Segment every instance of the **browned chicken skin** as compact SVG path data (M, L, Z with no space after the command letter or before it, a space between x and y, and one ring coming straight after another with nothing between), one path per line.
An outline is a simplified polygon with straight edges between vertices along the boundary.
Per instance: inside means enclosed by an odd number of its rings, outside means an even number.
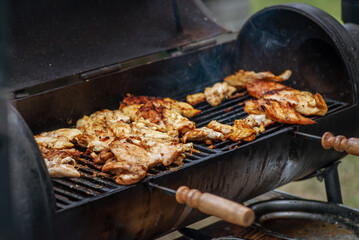
M44 132L34 137L39 147L43 157L49 173L50 177L80 177L80 174L75 167L76 161L80 154L77 150L73 149L74 145L75 138L81 134L81 130L70 128L64 128L48 132Z
M238 88L238 89L245 88L246 86L254 81L259 80L269 81L276 82L281 82L287 80L291 75L291 71L287 70L281 74L282 75L277 76L270 72L259 72L257 73L253 71L248 71L240 70L234 74L229 76L224 79L224 82L228 83L231 86Z
M198 104L202 102L206 101L206 97L204 93L194 93L196 94L187 95L186 100L189 104L194 105Z
M115 140L110 145L110 150L113 154L106 153L108 158L102 169L105 172L110 172L116 175L116 182L120 184L127 185L132 184L139 181L145 177L148 169L154 166L161 164L167 166L176 161L179 162L185 157L184 152L189 150L192 148L192 144L188 144L164 142L144 142L139 139L126 138L128 139Z
M265 113L268 118L277 122L283 123L294 124L312 124L316 122L312 120L304 117L300 114L295 111L288 103L284 102L278 102L274 100L264 99L257 100L246 100L245 105L244 111L250 114L261 114Z
M185 117L189 118L193 117L201 112L201 111L194 108L189 104L184 102L179 101L169 98L148 97L146 96L135 96L129 95L125 98L124 99L122 105L121 103L121 108L124 108L126 106L135 105L139 105L143 104L150 103L154 106L160 108L164 108L171 109L176 112Z
M217 83L210 87L205 88L204 93L198 93L190 95L187 96L186 99L190 104L194 105L201 102L205 100L212 106L217 106L225 99L230 98L237 90L236 88L231 86L224 82L220 83Z
M188 131L183 137L182 139L183 143L186 143L188 141L203 141L210 145L214 141L224 140L225 138L223 134L212 129L205 127L201 127L203 128L199 128L192 130Z
M248 123L246 119L242 119L240 120L235 120L234 124L233 126L225 124L220 123L214 120L210 122L207 126L209 128L222 133L225 137L225 139L229 138L233 141L238 141L242 140L247 141L252 141L254 140L257 133L256 132L252 126Z
M80 177L80 173L76 170L76 161L81 154L81 153L73 148L60 150L58 149L49 149L42 147L40 147L41 152L48 170L50 177Z
M326 104L322 96L317 92L314 96L312 93L305 91L301 91L293 89L286 89L282 90L276 90L265 93L262 97L264 99L268 99L287 102L291 106L298 112L306 116L315 115L323 116L327 113L328 109Z
M262 97L263 95L264 94L270 91L277 90L283 90L288 89L286 90L291 90L293 89L289 87L279 83L273 82L264 81L260 80L256 80L258 81L254 81L246 86L248 93L252 96L258 99Z

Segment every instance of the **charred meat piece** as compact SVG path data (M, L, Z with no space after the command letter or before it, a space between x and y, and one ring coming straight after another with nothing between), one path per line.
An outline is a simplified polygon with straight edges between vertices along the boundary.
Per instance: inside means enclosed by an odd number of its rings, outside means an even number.
M220 123L214 120L210 122L207 126L209 128L222 133L225 137L225 139L229 138L233 141L238 141L242 140L247 141L253 141L255 138L257 132L254 129L247 121L246 119L243 119L239 120L235 120L234 125L232 126L225 124Z
M43 148L40 148L42 154L50 176L59 178L60 177L80 177L80 173L77 171L76 166L76 162L77 158L82 154L80 152L74 149L55 150Z
M266 93L270 91L277 90L293 90L293 89L289 87L279 83L257 80L247 85L247 90L250 95L258 99L260 98Z
M306 116L315 115L323 116L328 112L328 108L322 96L317 92L314 96L312 93L305 91L301 91L294 89L285 89L281 90L276 90L270 91L266 93L261 97L264 99L268 99L287 102L291 106L298 112Z
M132 107L137 105L122 106L122 110L125 112L129 112L129 108L134 109L131 115L131 119L137 122L147 122L153 125L158 125L156 130L163 131L167 131L165 132L176 130L184 134L184 133L195 128L195 123L191 121L187 118L178 113L178 112L160 105L156 104L152 102L148 102L140 105L137 109Z
M274 100L266 99L261 99L257 100L246 100L245 105L244 111L250 114L265 114L267 118L268 118L277 122L283 123L294 124L312 124L316 122L312 120L304 117L300 114L295 111L287 102L279 102Z
M247 121L246 119L242 119L238 120L235 120L233 127L234 127L234 132L228 137L233 141L238 141L242 140L247 141L251 141L255 140L255 139L257 132Z
M267 118L265 114L249 114L246 118L247 121L252 127L259 126L263 125L263 127L269 126L270 125L276 122L272 120Z
M63 128L54 131L48 132L44 132L38 135L34 136L37 143L44 159L46 165L49 173L51 177L80 177L80 173L75 169L76 162L75 160L80 156L80 152L72 148L74 145L73 143L75 138L81 134L81 130L68 128Z
M326 104L322 96L317 92L314 96L311 92L297 90L278 83L262 81L255 81L252 83L247 85L247 91L253 96L257 98L269 99L279 101L286 102L290 104L296 111L306 116L315 115L323 116L327 113L328 109Z
M197 93L195 94L187 95L186 100L189 104L194 105L198 104L202 102L206 101L206 97L204 93Z
M192 130L188 131L184 136L183 135L182 142L185 143L188 141L204 141L206 144L211 145L212 143L212 141L225 140L225 138L223 134L212 129L205 127L201 127L203 128L199 128Z
M108 159L104 165L102 171L106 172L110 172L116 175L115 181L119 184L128 185L138 182L145 177L148 169L154 166L161 164L167 166L174 162L181 162L185 156L184 152L192 149L192 144L171 143L165 142L145 142L140 139L132 138L126 138L128 139L115 140L110 145L110 151L114 154L112 155L106 152Z
M72 128L63 128L54 131L48 132L44 132L38 135L34 136L35 139L39 146L44 147L50 149L60 149L71 148L75 145L73 143L75 138L82 133L80 130Z
M248 84L253 82L257 80L271 81L274 82L282 82L290 78L292 72L289 70L284 71L281 75L277 76L270 72L259 72L257 73L253 71L248 71L240 70L234 74L229 76L224 79L224 82L228 83L231 86L238 88L238 89L245 88Z
M237 91L237 89L236 88L231 86L224 82L220 83L217 83L210 87L205 88L204 92L206 99L207 102L212 106L218 106L223 100L228 98L232 96L233 93Z
M144 96L136 96L128 95L126 98L125 97L121 106L122 108L126 106L135 105L140 105L145 104L150 102L155 106L159 108L162 107L169 109L171 109L176 112L185 117L190 118L200 113L201 111L194 108L189 104L184 102L179 101L169 98L150 97Z
M80 130L84 133L76 137L77 142L80 146L85 147L93 151L98 152L108 148L108 145L116 138L116 134L120 134L125 133L128 129L126 122L130 122L130 117L123 113L122 111L118 110L111 111L111 110L106 109L104 110L95 112L89 116L85 116L77 121L76 128Z

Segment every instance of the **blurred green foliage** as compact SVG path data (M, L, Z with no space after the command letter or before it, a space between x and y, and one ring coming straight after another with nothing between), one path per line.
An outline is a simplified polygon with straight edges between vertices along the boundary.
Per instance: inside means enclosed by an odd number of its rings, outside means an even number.
M327 12L333 16L339 21L341 21L341 0L299 0L295 1L281 0L252 0L251 3L251 9L252 13L254 13L266 7L274 5L287 3L294 2L308 4L319 8Z

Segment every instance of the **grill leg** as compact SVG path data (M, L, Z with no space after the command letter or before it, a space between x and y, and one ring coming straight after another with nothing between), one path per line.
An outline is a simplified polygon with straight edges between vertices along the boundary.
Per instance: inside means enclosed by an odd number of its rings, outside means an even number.
M323 177L324 177L326 191L327 197L328 202L339 203L343 204L342 198L340 185L338 171L338 166L339 162L337 162L327 167L323 173Z

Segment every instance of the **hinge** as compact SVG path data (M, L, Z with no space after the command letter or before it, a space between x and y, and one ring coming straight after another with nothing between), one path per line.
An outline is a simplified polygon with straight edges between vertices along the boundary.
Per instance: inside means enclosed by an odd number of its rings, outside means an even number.
M191 43L187 45L181 47L181 51L184 53L191 52L191 51L195 51L202 48L214 45L218 42L217 41L216 39L207 39L205 40L193 43Z
M111 65L97 69L82 73L81 75L80 73L80 78L83 80L89 80L97 77L102 76L106 74L111 73L118 71L122 69L122 65L120 63L116 63L116 64Z

